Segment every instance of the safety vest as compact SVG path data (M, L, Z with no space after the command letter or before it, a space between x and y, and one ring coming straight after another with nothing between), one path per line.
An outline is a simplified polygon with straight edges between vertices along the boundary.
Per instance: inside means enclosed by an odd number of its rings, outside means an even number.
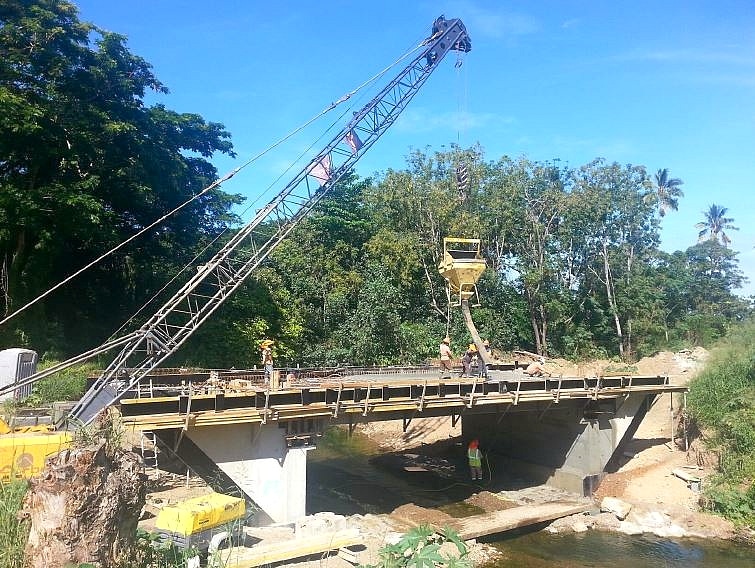
M469 448L468 453L469 465L475 467L481 467L481 453L479 448Z

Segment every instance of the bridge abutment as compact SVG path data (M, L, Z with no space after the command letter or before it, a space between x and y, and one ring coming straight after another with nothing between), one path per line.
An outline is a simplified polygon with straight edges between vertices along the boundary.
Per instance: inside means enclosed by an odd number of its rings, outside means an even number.
M519 409L505 414L473 414L462 417L462 431L465 439L479 438L482 448L503 455L503 467L511 473L582 495L591 495L598 485L610 460L635 433L655 395L633 394L626 397L601 401L564 400L544 408Z
M258 505L269 519L259 517L258 522L291 523L305 516L307 453L311 447L287 447L285 431L276 424L258 424L238 423L191 429L186 435L229 477Z

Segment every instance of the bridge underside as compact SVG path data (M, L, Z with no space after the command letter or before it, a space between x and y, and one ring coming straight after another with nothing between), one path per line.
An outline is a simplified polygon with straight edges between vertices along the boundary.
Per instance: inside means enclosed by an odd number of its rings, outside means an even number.
M406 428L413 419L451 415L453 421L461 420L464 439L479 438L482 448L506 456L505 467L525 466L527 476L577 493L590 494L599 482L606 464L635 431L651 402L662 392L685 392L685 387L671 385L667 377L590 377L526 378L515 371L498 371L488 379L440 379L436 370L426 373L394 373L333 379L318 379L271 391L244 379L220 382L193 376L191 380L153 377L149 392L154 396L122 400L121 410L125 424L141 430L173 430L190 439L276 522L291 522L305 514L306 452L316 446L317 438L329 424L355 424L372 421L402 419Z

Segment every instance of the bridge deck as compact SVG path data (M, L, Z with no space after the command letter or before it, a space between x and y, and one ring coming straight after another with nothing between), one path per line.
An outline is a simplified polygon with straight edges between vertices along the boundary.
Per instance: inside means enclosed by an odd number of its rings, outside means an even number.
M455 415L474 409L493 411L534 404L547 408L566 400L596 401L614 399L634 393L658 394L665 392L685 392L687 387L671 384L667 376L565 377L526 378L512 371L492 373L492 379L472 378L440 379L436 368L433 374L421 371L398 373L371 373L334 379L322 378L290 385L278 390L270 390L244 379L217 382L184 380L184 384L161 384L156 376L148 391L153 396L121 400L120 406L124 422L137 429L152 430L193 427L240 423L261 423L312 418L327 418L345 420L382 420L388 418L388 413L402 413L406 416Z

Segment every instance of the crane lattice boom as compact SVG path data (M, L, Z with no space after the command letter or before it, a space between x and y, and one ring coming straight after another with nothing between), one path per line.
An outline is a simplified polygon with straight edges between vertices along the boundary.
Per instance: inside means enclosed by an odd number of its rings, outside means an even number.
M117 402L145 376L180 347L192 334L244 281L291 231L318 203L339 180L350 171L356 162L394 122L447 53L452 50L467 52L471 50L471 41L462 22L458 19L447 20L441 15L434 23L431 36L424 42L416 57L374 98L359 111L348 123L294 178L205 264L198 267L196 274L139 329L120 340L113 340L87 353L87 359L116 346L121 347L120 352L72 410L70 416L87 425L102 409Z

